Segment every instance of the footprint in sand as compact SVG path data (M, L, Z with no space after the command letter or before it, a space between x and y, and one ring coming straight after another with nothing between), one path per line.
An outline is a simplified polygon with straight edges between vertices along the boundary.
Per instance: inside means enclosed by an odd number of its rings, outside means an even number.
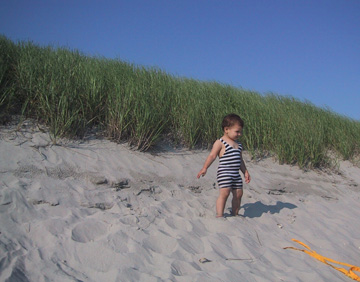
M202 271L202 270L196 263L192 262L188 262L177 260L175 260L171 265L171 271L173 275L178 276L190 275L200 271Z
M204 252L205 248L202 239L194 234L191 235L193 236L186 238L181 238L178 240L181 251L184 251L185 253L196 254L200 254Z
M131 239L125 232L121 231L118 232L114 234L112 234L108 237L109 241L109 246L114 252L119 253L125 253L129 252L129 248L128 246Z
M166 218L165 221L166 223L171 229L176 230L188 231L188 232L192 230L192 226L189 222L189 221L184 219L184 218L176 216L175 218L174 216L172 217Z
M92 241L94 241L104 235L107 231L107 225L99 221L93 220L94 219L90 220L87 220L78 224L72 231L72 240L76 241L77 242L86 243Z
M156 253L167 255L172 254L178 246L178 244L177 239L170 236L162 232L159 231L151 235L143 241L143 245L145 249L149 249Z

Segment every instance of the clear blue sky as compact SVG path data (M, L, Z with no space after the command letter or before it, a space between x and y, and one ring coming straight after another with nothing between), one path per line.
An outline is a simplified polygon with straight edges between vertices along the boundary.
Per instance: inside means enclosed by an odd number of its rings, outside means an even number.
M22 40L30 40L42 46L50 45L66 47L79 50L86 54L115 58L147 67L154 66L174 75L194 78L206 81L212 80L255 91L264 94L270 92L282 95L290 95L303 101L307 100L320 107L328 107L336 112L360 121L360 0L145 0L45 0L41 1L21 0L2 0L0 10L0 33L15 41Z

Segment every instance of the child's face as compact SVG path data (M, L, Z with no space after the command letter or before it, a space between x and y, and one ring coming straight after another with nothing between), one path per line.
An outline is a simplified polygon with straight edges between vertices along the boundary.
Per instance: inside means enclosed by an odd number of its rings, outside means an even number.
M242 135L242 127L238 124L237 123L230 127L225 127L225 133L230 139L235 140Z

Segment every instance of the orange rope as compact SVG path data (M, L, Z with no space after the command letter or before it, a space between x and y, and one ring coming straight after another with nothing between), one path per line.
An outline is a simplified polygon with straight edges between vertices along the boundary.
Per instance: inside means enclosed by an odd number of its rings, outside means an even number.
M314 251L309 247L303 243L295 239L292 239L293 241L298 243L305 247L307 249L300 249L292 247L286 247L283 249L292 249L304 252L327 265L328 265L337 270L341 272L352 279L360 282L360 277L356 274L353 271L360 272L360 267L336 261L329 258L327 258L319 254ZM349 269L348 270L344 268L337 267L329 263L329 262L349 267Z

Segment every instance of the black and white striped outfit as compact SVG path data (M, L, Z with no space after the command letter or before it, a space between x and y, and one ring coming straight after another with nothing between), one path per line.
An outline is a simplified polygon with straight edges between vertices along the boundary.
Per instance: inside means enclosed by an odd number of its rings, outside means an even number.
M223 188L242 189L243 185L241 176L239 172L241 163L241 157L242 145L238 141L238 149L235 149L222 139L219 140L225 145L225 151L223 155L219 160L219 164L217 172L217 179L219 187Z

